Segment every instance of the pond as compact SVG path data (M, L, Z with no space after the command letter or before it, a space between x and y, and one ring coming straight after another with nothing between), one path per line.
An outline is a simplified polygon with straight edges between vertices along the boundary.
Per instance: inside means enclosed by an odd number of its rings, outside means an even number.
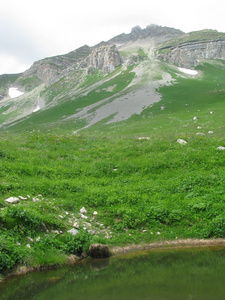
M9 278L0 285L0 300L89 300L101 299L108 300L116 299L121 300L127 299L162 300L224 300L225 290L225 247L208 247L206 248L174 249L145 251L113 257L109 259L99 259L101 260L88 259L78 264L62 267L54 270L34 272L23 276Z

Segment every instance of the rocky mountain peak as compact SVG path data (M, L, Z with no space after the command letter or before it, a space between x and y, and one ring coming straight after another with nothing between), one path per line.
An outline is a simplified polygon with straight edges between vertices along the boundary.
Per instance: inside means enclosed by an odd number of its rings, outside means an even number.
M139 26L136 26L132 28L131 33L127 34L123 33L109 40L108 43L123 44L131 41L135 41L139 39L145 39L149 37L153 37L160 41L169 39L176 36L182 35L183 33L181 30L168 27L159 26L159 25L152 24L147 26L147 27L143 29Z

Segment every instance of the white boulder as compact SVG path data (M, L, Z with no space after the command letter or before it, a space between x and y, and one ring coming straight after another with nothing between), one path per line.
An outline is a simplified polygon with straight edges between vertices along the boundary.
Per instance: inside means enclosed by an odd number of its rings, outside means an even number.
M225 147L221 146L217 147L218 150L225 150Z
M10 197L6 199L5 198L5 202L6 202L10 204L15 204L20 203L20 199L16 197Z
M67 232L72 234L73 235L77 235L79 232L77 229L73 228L67 231Z
M87 213L87 211L83 206L80 210L80 213L83 214Z
M182 145L184 145L188 142L182 139L178 139L177 142Z

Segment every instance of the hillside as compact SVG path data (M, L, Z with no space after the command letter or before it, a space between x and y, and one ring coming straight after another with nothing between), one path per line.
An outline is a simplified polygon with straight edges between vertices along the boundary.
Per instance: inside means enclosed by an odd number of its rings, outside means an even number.
M1 115L0 150L1 173L0 179L0 270L5 272L19 264L35 267L65 263L71 255L80 254L92 243L106 243L110 246L147 243L160 241L192 238L207 239L225 237L225 192L224 188L225 172L225 131L224 118L225 84L224 80L225 66L223 34L206 30L196 33L185 34L176 30L151 25L148 30L132 29L133 34L119 36L112 40L121 43L116 45L105 41L92 48L85 46L66 55L42 60L36 63L23 74L1 77L1 89L16 87L25 94L11 99L7 96L0 100ZM188 44L189 57L198 63L191 66L172 62L173 57L185 63L185 48ZM201 44L201 57L197 50ZM179 55L178 47L183 47Z
M30 68L22 74L14 75L14 81L5 82L4 75L0 77L2 96L0 104L0 122L2 128L33 129L40 127L45 128L51 127L66 128L75 131L85 128L105 119L109 122L120 121L128 118L134 114L140 114L144 108L150 107L153 103L160 100L160 95L155 91L159 86L169 82L173 79L167 69L165 62L179 67L190 68L197 66L202 59L225 59L225 34L207 30L185 34L176 29L154 25L150 25L143 29L137 26L133 28L130 34L123 34L92 47L86 45L65 55L47 58L36 62ZM5 96L6 91L11 86L16 87L25 93L15 100Z

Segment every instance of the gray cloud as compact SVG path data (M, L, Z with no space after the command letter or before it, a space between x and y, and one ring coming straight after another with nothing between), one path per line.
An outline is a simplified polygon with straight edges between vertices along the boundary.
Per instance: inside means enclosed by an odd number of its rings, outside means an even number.
M0 50L0 54L7 54L7 55L20 57L23 63L29 63L46 55L46 51L40 49L40 45L35 41L35 37L31 36L31 34L27 32L17 23L11 20L7 20L4 18L0 18L0 39L1 45Z

